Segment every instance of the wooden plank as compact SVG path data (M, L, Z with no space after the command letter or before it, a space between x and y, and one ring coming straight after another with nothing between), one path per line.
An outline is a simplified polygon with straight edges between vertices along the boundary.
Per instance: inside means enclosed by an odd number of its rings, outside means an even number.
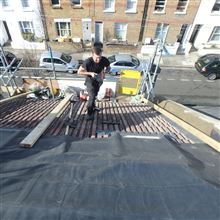
M25 93L13 96L2 100L0 100L0 104L10 101L16 99L24 97L31 93L32 92L28 92L26 93Z
M220 152L220 143L217 141L213 139L209 136L199 130L181 119L177 117L171 113L162 108L155 104L145 99L146 100L142 100L147 104L148 104L154 108L156 110L170 119L179 125L183 128L197 137L204 142L217 151Z
M58 106L49 113L37 126L33 131L20 142L20 145L24 147L32 147L40 137L43 133L49 126L56 117L57 114L62 110L64 110L64 107L69 100L71 98L72 94L68 94L58 105Z

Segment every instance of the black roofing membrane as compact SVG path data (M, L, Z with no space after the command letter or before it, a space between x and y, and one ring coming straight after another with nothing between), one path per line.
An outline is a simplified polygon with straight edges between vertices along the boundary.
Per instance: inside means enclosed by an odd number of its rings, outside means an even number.
M19 143L28 133L22 130L18 135L13 135L11 130L0 130L1 136L11 140L0 145L0 156L1 160L0 171L1 196L0 215L1 220L62 220L77 219L83 220L92 219L105 220L114 219L133 220L146 219L163 220L168 219L197 220L214 220L220 219L220 171L219 154L204 144L175 144L163 137L159 139L148 139L126 138L117 133L110 138L102 139L94 139L74 140L70 136L45 137L41 138L32 149L20 148Z

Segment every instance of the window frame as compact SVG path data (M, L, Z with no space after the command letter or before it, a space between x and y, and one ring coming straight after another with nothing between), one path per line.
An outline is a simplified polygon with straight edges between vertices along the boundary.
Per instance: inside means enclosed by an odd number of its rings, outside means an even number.
M211 34L208 40L208 42L220 42L220 30L220 26L215 26L213 29ZM212 39L214 35L216 35L217 34L218 37L219 35L219 39L218 40L214 40ZM216 31L216 29L219 33L215 33Z
M154 13L158 14L157 13L159 14L164 13L165 13L165 11L167 0L156 0L154 9ZM156 6L157 7L159 7L159 5L157 6L157 5L160 1L164 1L163 9L161 10L156 10Z
M30 4L29 0L21 0L22 9L23 8L30 8ZM24 5L26 4L27 2L27 6ZM25 3L25 4L24 4L24 3Z
M60 7L60 1L61 0L57 0L59 3L58 4L54 4L53 1L54 0L51 0L51 3L52 7Z
M10 7L9 0L2 0L2 8L9 8ZM5 4L6 3L8 4Z
M77 3L71 2L75 0L70 0L73 7L81 7L82 3L82 0L78 0L81 2Z
M13 11L12 5L11 4L11 0L6 0L7 4L8 5L4 5L5 0L2 0L1 5L2 9L6 11Z
M154 39L159 39L164 40L164 36L166 35L164 35L166 30L169 26L169 24L158 23L155 31ZM157 29L161 29L162 25L163 27L162 36L160 36L161 34L160 35L160 30ZM158 31L159 34L157 34Z
M19 22L19 26L22 34L26 33L30 33L35 34L33 23L32 21L19 21L18 24ZM24 22L28 22L30 24L30 28L28 28L24 27ZM30 31L25 31L27 28L27 30L29 29L32 31L28 32Z
M175 14L186 14L187 9L189 4L189 0L178 0L177 6L176 9ZM182 1L185 1L184 10L181 10L177 8L179 7L183 7L181 6L180 5Z
M103 9L104 7L103 12L107 12L110 13L108 12L113 13L115 12L115 0L104 0L104 5ZM111 1L114 3L112 5L114 6L111 8L106 8L106 1L110 2Z
M212 8L211 13L216 14L220 14L220 0L215 0L215 2ZM218 6L218 10L214 10L216 6L217 8Z
M56 31L58 37L71 37L72 33L71 26L71 22L69 21L55 21L55 25ZM68 25L68 29L64 29L60 27L61 23L65 23L67 28ZM66 31L70 34L66 35L61 35L62 31ZM58 29L59 26L59 31Z
M115 22L114 25L114 38L115 38L120 41L126 41L127 39L127 33L128 27L128 23L124 22ZM115 32L118 30L125 31L124 36L124 40L122 36L122 38L118 38L117 35L119 35ZM115 28L120 24L124 25L124 28L120 29L122 28Z
M137 8L138 0L131 0L127 0L126 9L125 13L126 12L127 13L137 13ZM129 1L130 1L131 3L135 5L135 7L131 9L128 8ZM132 3L132 2L136 2L134 3Z

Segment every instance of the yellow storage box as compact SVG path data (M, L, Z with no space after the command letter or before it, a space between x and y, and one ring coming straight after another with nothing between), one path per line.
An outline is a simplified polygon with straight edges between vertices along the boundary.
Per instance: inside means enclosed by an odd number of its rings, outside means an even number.
M123 70L122 72L121 70L120 77L118 87L118 92L121 94L136 95L138 93L141 81L141 72L134 70Z

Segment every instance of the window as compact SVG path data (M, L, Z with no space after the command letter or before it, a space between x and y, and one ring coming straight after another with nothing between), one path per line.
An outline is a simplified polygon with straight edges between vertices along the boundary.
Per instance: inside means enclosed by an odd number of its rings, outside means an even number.
M157 26L155 34L155 39L159 39L164 40L167 30L169 26L170 25L166 24L159 23Z
M123 61L118 61L120 62L116 62L115 65L116 66L125 66L125 62Z
M53 59L54 63L57 64L64 64L64 62L59 59L55 59L57 58Z
M57 31L57 35L61 37L64 37L71 36L70 22L55 22Z
M115 0L105 0L104 5L104 11L109 12L114 12L115 10Z
M127 27L127 23L115 23L115 38L119 40L126 41Z
M178 3L176 11L179 12L185 12L187 7L188 0L179 0Z
M212 9L212 12L220 12L220 0L216 0L216 1Z
M188 24L183 24L181 27L180 33L177 35L177 42L180 42L181 43L187 30L188 26Z
M131 62L125 61L125 66L130 67L134 67L136 65Z
M63 52L60 58L64 61L68 63L71 61L72 57L71 56L64 53Z
M9 1L7 0L2 0L2 7L9 7Z
M51 0L52 5L55 6L59 6L60 5L60 1L58 0Z
M210 65L211 68L216 68L217 69L219 67L220 63L219 61L216 61L211 64Z
M30 7L29 2L29 0L21 0L22 6L22 7L26 8L24 7Z
M45 58L44 57L43 62L50 63L51 63L51 58Z
M155 9L153 9L157 12L163 12L165 8L165 0L156 0Z
M116 61L115 59L115 55L108 57L109 62L112 63Z
M140 64L139 60L136 58L132 56L132 62L137 66L141 65Z
M26 21L20 21L19 23L21 31L21 33L34 33L33 24L32 22Z
M214 28L211 35L209 39L209 41L220 41L220 26L218 26L214 27Z
M127 5L126 12L136 12L137 2L137 0L127 0Z
M74 6L81 5L81 0L70 0L71 2Z

